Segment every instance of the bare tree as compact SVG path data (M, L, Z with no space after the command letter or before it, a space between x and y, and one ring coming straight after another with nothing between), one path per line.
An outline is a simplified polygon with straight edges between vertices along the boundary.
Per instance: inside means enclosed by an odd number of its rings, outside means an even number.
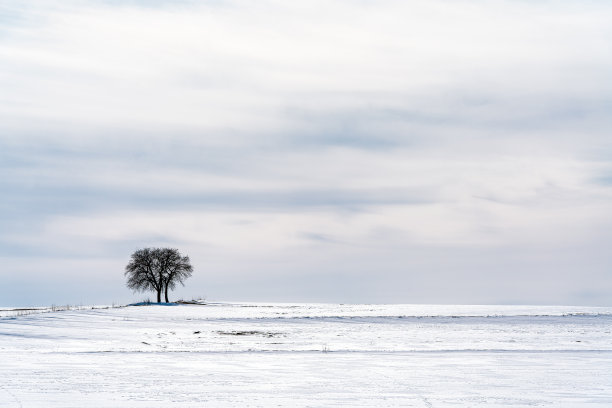
M159 259L163 272L162 276L163 280L163 287L165 296L165 300L168 304L168 289L174 289L178 283L184 286L184 281L192 275L193 270L188 256L182 256L177 249L164 248L159 250Z
M127 286L135 291L142 291L151 290L157 292L157 302L161 303L161 293L164 292L165 296L165 301L169 303L168 296L168 289L174 289L178 283L184 286L184 281L191 276L193 270L188 256L182 256L177 249L167 248L144 248L136 251L131 255L131 259L125 269L125 276L127 276Z
M161 293L162 287L159 275L159 269L154 255L155 249L149 248L136 250L131 256L131 260L125 268L125 276L127 276L127 287L136 291L144 291L151 290L157 292L157 302L161 302Z

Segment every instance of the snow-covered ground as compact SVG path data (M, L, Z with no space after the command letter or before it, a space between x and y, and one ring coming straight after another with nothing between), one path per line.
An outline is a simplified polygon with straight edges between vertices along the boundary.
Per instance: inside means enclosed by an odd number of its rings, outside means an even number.
M503 406L612 407L612 308L562 307L286 304L285 304L227 304L154 306L61 310L41 309L26 311L0 307L0 407L316 407L337 406L366 407L498 407Z

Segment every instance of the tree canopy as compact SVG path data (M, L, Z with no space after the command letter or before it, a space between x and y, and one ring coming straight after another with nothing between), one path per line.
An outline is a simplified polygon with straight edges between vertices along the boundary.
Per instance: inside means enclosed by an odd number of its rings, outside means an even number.
M161 302L161 293L164 292L165 296L165 301L169 303L168 296L168 289L173 290L179 282L183 286L184 281L192 275L193 270L188 256L182 256L178 250L173 248L145 248L135 251L131 256L130 262L125 266L125 275L127 278L127 287L136 291L146 291L150 290L157 293L157 303Z

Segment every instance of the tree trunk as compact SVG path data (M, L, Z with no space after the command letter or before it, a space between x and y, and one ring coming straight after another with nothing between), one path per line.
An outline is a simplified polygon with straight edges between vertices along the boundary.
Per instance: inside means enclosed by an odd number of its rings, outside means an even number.
M157 303L161 303L161 289L160 287L157 291Z
M165 289L165 302L168 303L169 303L168 294L168 285L166 282Z

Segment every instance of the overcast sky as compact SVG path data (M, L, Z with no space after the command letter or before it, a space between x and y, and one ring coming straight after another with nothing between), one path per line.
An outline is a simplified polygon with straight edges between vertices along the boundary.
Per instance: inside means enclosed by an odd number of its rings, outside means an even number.
M612 305L612 4L605 1L460 1L422 0L177 1L52 0L0 2L0 305L131 302L154 295L133 293L125 287L124 268L133 250L149 246L173 246L191 257L195 271L187 286L171 295L223 300L420 303Z

